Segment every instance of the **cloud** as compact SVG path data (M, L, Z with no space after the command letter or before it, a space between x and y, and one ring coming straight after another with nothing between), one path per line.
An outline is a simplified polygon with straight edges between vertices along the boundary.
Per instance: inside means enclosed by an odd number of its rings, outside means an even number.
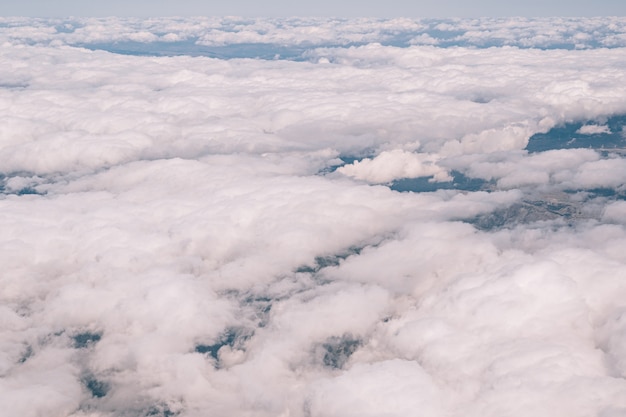
M332 380L320 382L316 388L308 406L312 414L322 415L371 416L386 415L402 415L419 409L421 414L427 416L436 416L441 414L443 408L438 388L427 373L423 371L417 363L395 359L371 364L358 364L344 374ZM409 398L402 396L408 390L415 394ZM399 396L404 398L399 401Z
M613 221L617 222L622 223L626 221L626 202L621 201L617 201L607 205L605 208L605 211L603 215L604 220L609 221Z
M587 135L599 134L606 133L610 133L610 129L605 125L597 125L591 124L589 125L585 125L580 128L576 133Z
M244 415L261 416L408 415L416 410L431 416L572 415L615 415L626 407L624 313L626 167L621 149L573 148L531 152L526 148L535 133L558 144L570 140L553 135L596 134L621 131L626 113L626 67L622 49L601 48L623 32L623 19L490 19L433 21L357 19L65 19L4 19L0 29L3 45L0 69L0 265L0 383L2 408L12 415L86 417ZM267 42L302 48L297 59L191 56L210 47L241 47L246 42ZM164 56L135 56L103 51L106 42L162 49ZM408 179L412 191L398 192L397 182ZM170 48L172 42L187 48L179 57Z
M436 160L433 160L432 156L416 154L401 150L383 151L373 159L367 158L339 168L338 172L353 178L367 181L373 183L385 183L400 178L433 177L433 181L450 181L451 177L445 170L436 165Z
M142 19L105 17L101 18L80 18L34 19L15 17L1 17L0 39L10 43L66 45L93 45L99 48L111 43L188 43L192 45L212 47L250 43L310 46L346 45L376 42L392 45L429 45L475 47L497 47L591 49L598 47L618 48L626 45L626 25L622 17L560 18L531 18L426 19L393 18L389 19L361 18L357 19L296 17L288 18L246 18L234 17L179 17Z

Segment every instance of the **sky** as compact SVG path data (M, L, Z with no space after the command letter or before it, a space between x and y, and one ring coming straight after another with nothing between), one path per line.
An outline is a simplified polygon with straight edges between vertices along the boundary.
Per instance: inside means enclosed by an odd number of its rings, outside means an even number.
M155 1L141 0L128 1L116 0L97 2L90 2L78 0L61 0L52 2L43 0L26 0L18 2L3 0L0 6L0 16L64 17L71 16L130 16L143 17L166 16L192 16L196 15L217 16L227 15L276 17L299 16L380 17L490 17L513 16L538 17L555 16L622 16L626 14L626 3L620 0L600 0L592 2L585 0L573 0L566 2L558 0L537 0L517 1L479 0L474 1L454 0L421 0L408 2L403 0L376 1L372 0L360 1L352 0L339 2L330 0L304 1L274 0L261 2L250 0L215 1L187 0L172 1L160 0Z

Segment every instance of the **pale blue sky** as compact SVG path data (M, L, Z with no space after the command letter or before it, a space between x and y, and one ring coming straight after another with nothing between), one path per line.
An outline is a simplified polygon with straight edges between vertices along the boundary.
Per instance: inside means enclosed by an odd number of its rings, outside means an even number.
M202 15L213 16L230 15L253 16L329 16L352 17L358 16L379 17L455 17L508 16L626 16L626 0L526 0L508 1L496 0L416 0L412 1L402 0L347 0L343 1L333 0L273 0L265 1L243 0L177 0L173 1L161 0L116 0L100 1L78 0L0 0L0 16L36 16L40 17L81 16L181 16Z

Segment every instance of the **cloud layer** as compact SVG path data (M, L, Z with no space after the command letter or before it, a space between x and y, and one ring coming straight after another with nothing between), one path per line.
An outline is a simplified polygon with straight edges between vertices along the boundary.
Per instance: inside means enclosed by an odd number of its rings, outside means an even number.
M620 143L626 106L626 57L619 41L624 19L439 21L436 28L485 47L480 33L506 31L501 44L529 47L445 48L424 37L433 22L356 20L255 20L239 23L234 19L107 20L57 21L4 19L0 60L0 264L0 393L0 407L11 415L91 417L160 416L407 416L418 410L424 416L619 416L626 411L626 252L626 164ZM250 43L310 44L299 59L222 59L204 56L130 56L76 46L119 41L152 44L193 39L200 45ZM617 145L576 148L559 128L598 142L610 134ZM579 35L585 49L542 49ZM552 26L556 37L546 43L525 34ZM388 44L390 37L425 30L401 47ZM556 143L540 151L529 150L537 139ZM395 192L399 181L412 181L413 192ZM588 39L582 36L609 22L603 31Z
M304 47L337 45L344 46L377 43L398 46L420 45L478 47L494 47L511 46L523 48L562 49L585 49L601 47L613 48L626 46L626 19L621 17L569 18L487 18L465 19L418 19L400 18L386 19L364 18L355 19L298 17L288 18L201 17L136 19L132 18L90 18L38 19L14 17L0 17L0 39L9 43L86 45L98 48L112 43L123 44L125 48L137 47L133 43L149 43L158 44L151 53L162 54L184 46L186 54L218 53L219 49L205 49L236 45L263 44Z

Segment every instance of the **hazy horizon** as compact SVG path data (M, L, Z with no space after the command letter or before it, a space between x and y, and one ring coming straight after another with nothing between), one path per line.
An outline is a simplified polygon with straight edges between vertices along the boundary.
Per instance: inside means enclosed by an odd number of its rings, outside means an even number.
M174 3L163 0L157 1L121 1L117 0L95 3L76 0L64 0L55 2L27 0L0 4L0 16L60 17L76 16L81 17L95 16L142 17L179 16L226 16L263 17L314 16L325 17L408 17L412 18L485 17L575 17L622 16L626 15L626 3L615 0L601 0L592 3L584 0L565 2L553 0L533 0L512 3L487 0L468 2L460 0L432 0L407 3L406 1L392 0L384 2L374 1L359 1L337 2L328 0L312 2L293 2L285 0L277 0L261 3L248 0L234 0L229 2L185 0Z

